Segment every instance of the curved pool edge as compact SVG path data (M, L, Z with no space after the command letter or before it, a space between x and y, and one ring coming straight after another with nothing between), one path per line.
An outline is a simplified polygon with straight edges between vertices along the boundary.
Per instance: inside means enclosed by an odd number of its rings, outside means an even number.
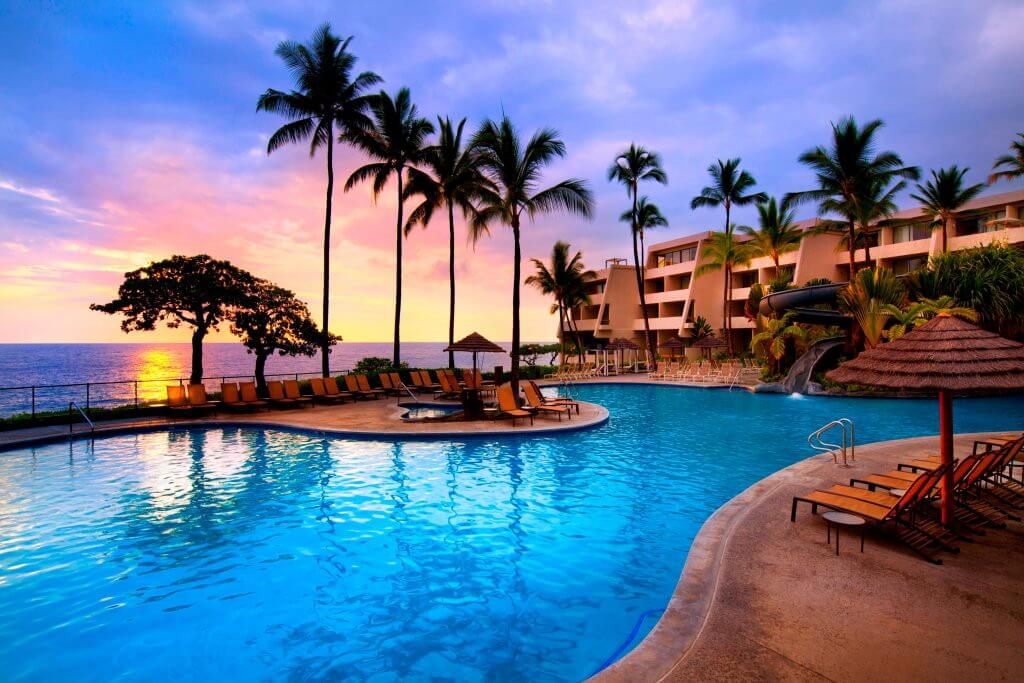
M587 679L589 683L608 683L622 681L662 681L688 656L700 637L711 616L725 565L725 557L731 538L753 508L780 488L794 482L820 465L827 455L816 454L778 470L756 482L720 506L703 524L691 544L682 572L662 616L645 638L623 658ZM881 449L905 442L919 442L937 437L930 435L866 443L859 450L876 447ZM999 434L1002 430L995 431L956 433L955 439L974 439Z
M426 431L383 430L318 427L281 419L259 419L234 417L221 419L211 418L143 423L117 423L97 428L94 432L80 431L70 434L56 434L36 435L13 439L0 443L0 453L21 449L103 437L198 428L246 428L269 429L322 437L364 440L410 441L427 441L461 439L496 438L515 436L542 437L594 428L606 424L611 416L605 406L581 401L595 413L583 419L509 429L483 429L463 430L453 429ZM418 423L395 424L396 428Z

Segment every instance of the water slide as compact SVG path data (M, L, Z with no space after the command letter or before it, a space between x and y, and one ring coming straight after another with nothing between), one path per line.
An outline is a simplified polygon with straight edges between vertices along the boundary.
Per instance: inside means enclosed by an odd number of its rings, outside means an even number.
M760 301L759 312L763 315L781 315L787 312L794 312L793 320L801 323L848 328L851 324L851 318L839 311L813 308L818 305L834 305L838 292L847 285L846 284L826 284L780 291L766 296ZM805 393L816 366L827 355L838 352L845 344L845 337L830 337L817 342L795 362L780 388L788 393Z

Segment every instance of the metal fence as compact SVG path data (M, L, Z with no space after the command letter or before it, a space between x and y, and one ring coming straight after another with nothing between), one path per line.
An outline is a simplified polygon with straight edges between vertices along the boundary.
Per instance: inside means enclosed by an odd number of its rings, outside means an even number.
M0 417L9 417L20 414L28 414L33 421L40 412L65 411L70 402L76 402L87 414L94 409L134 408L137 412L148 404L165 402L167 385L188 385L191 379L187 377L162 378L0 387ZM220 392L220 384L232 381L255 381L255 375L244 374L204 377L202 382L208 391ZM268 379L286 378L295 380L321 376L320 371L291 373L268 373L264 376ZM329 373L336 376L345 373L347 369L331 369Z

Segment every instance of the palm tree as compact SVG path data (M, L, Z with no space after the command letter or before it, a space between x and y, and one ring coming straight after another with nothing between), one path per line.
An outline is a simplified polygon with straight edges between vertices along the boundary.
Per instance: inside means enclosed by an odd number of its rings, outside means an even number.
M820 212L838 211L845 218L849 255L849 267L851 280L856 269L855 254L857 239L857 221L851 217L861 213L857 207L875 189L887 187L892 180L901 178L915 180L920 176L917 167L905 166L900 156L890 150L875 154L875 134L885 124L879 119L871 120L861 129L852 117L845 117L832 126L831 149L820 146L804 152L798 160L816 173L818 189L786 194L786 198L795 203L810 201L818 202ZM853 207L842 210L838 207Z
M882 337L885 326L891 315L889 307L902 304L907 294L900 280L888 268L866 268L856 273L854 278L838 295L839 308L844 312L852 315L863 335L866 349L870 349L878 345Z
M292 73L297 89L289 92L269 89L258 99L257 111L268 111L283 115L291 120L269 137L267 155L286 144L310 141L310 157L321 147L326 147L327 180L323 256L323 288L322 333L320 343L323 377L329 374L330 333L329 328L330 247L334 177L333 160L334 133L336 128L343 133L365 126L368 122L365 112L369 103L365 91L382 80L377 74L367 71L352 77L352 71L357 59L348 49L352 36L343 40L332 34L330 24L324 23L315 31L309 45L286 41L280 42L275 51Z
M667 175L661 166L660 158L657 153L631 143L629 147L618 155L608 169L608 181L616 181L625 186L632 201L631 220L631 228L635 275L644 323L646 352L649 361L655 359L645 295L642 258L647 258L638 245L638 239L642 239L643 230L640 226L638 187L640 182L650 180L667 185Z
M976 184L965 187L963 180L969 168L960 169L955 165L948 168L931 171L932 179L917 185L917 193L911 194L911 198L921 202L923 210L933 217L934 222L941 225L942 233L942 252L948 251L948 229L953 226L954 214L965 204L979 195L984 190L984 185Z
M725 227L726 234L732 230L731 211L732 206L741 206L768 201L767 195L762 192L743 194L755 186L757 181L746 171L739 168L742 159L737 158L724 161L718 159L716 164L712 164L706 169L712 179L712 184L703 188L700 193L691 200L691 209L724 206L726 214Z
M938 315L954 316L976 323L979 319L979 315L974 309L958 305L953 297L947 296L941 296L935 299L923 298L917 302L912 303L905 308L890 304L885 306L884 310L891 316L895 323L884 332L887 339L891 341L901 337L912 329L921 321L930 319Z
M525 144L519 132L508 117L504 116L500 121L486 120L474 136L471 146L480 157L481 168L493 185L493 189L483 189L474 224L474 231L484 230L490 223L497 222L511 227L514 242L513 275L511 381L513 391L518 395L520 332L520 296L521 262L520 231L524 215L532 220L543 214L561 210L589 218L593 213L594 200L586 182L580 179L564 180L544 189L537 189L543 168L554 160L565 156L565 146L554 129L543 129L536 132Z
M565 351L564 332L567 318L571 318L571 308L590 302L585 290L586 283L596 278L596 272L587 269L583 263L581 251L569 258L570 244L558 240L552 248L550 267L538 259L531 259L537 273L526 278L525 284L534 286L544 294L552 296L555 300L550 311L559 314L559 337L561 348L561 355L564 363ZM576 331L577 345L582 356L582 345Z
M1000 180L1013 180L1019 178L1024 177L1024 133L1018 133L1018 139L1011 142L1010 148L1011 154L1003 155L997 158L993 165L994 172L988 177L988 184L992 184ZM1005 166L1005 169L996 171L995 170Z
M890 186L887 179L878 179L860 198L857 202L843 202L832 210L843 215L855 226L854 234L855 240L853 250L857 244L863 244L865 252L865 261L871 265L871 240L877 229L877 224L891 217L898 209L895 200L896 195L906 187L906 183L901 180ZM827 200L822 205L829 206L833 203Z
M806 233L795 225L795 210L785 198L779 203L775 197L770 197L767 201L757 204L759 230L748 227L741 228L745 233L751 236L750 242L759 255L770 257L775 265L776 276L780 276L780 256L796 250Z
M400 367L400 327L402 296L402 248L406 225L403 221L404 185L403 176L408 168L424 162L427 137L434 132L434 126L426 119L418 116L417 107L412 103L409 88L401 88L393 99L383 90L370 101L372 125L349 132L342 137L366 153L374 161L354 170L345 183L346 192L361 182L372 179L375 201L393 173L397 182L396 265L393 361L395 368Z
M472 220L476 212L474 204L482 188L488 187L489 182L480 170L478 155L462 143L465 117L454 127L451 119L438 117L439 138L436 145L426 148L422 162L423 170L411 166L407 172L409 182L405 190L406 198L416 195L422 196L422 201L410 214L405 230L406 236L416 223L426 227L433 217L435 210L446 209L449 231L449 282L450 286L448 340L449 345L454 344L455 304L456 299L455 282L455 235L454 212L457 207L465 219ZM449 368L455 368L454 352L449 351ZM478 235L473 232L474 241Z
M644 238L646 230L654 229L668 226L668 222L657 205L649 201L648 197L642 195L637 203L635 216L632 210L627 210L620 215L620 222L632 225L635 217L638 232L640 254L645 254Z
M732 355L731 323L729 312L730 287L733 270L737 267L747 264L756 253L751 242L741 242L736 239L735 226L730 226L726 232L715 232L708 237L703 250L704 262L695 269L695 276L719 270L723 271L724 280L723 287L723 335L727 344L728 353Z
M778 374L780 370L780 362L786 354L789 340L802 341L807 338L807 330L799 325L792 322L792 318L796 315L794 311L789 311L780 318L769 318L763 319L763 329L752 337L750 346L752 350L762 350L768 359L773 374Z

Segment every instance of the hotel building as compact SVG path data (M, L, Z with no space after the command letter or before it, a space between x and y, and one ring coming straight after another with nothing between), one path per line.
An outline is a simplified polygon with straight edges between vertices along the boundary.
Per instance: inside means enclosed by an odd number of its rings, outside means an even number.
M723 271L695 275L695 270L702 261L710 230L649 245L645 255L644 274L645 297L651 330L659 345L676 335L686 340L697 316L704 316L719 336L723 327ZM634 269L625 259L610 259L588 286L591 304L572 309L572 318L588 348L602 347L610 338L625 337L642 344L644 324ZM927 263L930 256L941 252L941 230L918 208L897 212L869 237L870 261L863 247L856 250L855 257L858 267L876 265L890 268L898 275L904 275ZM1024 248L1024 190L975 198L958 213L947 243L950 252L1003 241ZM780 257L780 268L792 271L792 281L798 286L820 277L839 283L849 280L849 256L840 234L820 233L804 238L797 249ZM751 338L754 324L744 316L744 306L753 283L767 284L777 276L774 264L769 257L759 257L733 271L728 294L734 348L744 348ZM797 222L803 230L819 224L819 218Z

